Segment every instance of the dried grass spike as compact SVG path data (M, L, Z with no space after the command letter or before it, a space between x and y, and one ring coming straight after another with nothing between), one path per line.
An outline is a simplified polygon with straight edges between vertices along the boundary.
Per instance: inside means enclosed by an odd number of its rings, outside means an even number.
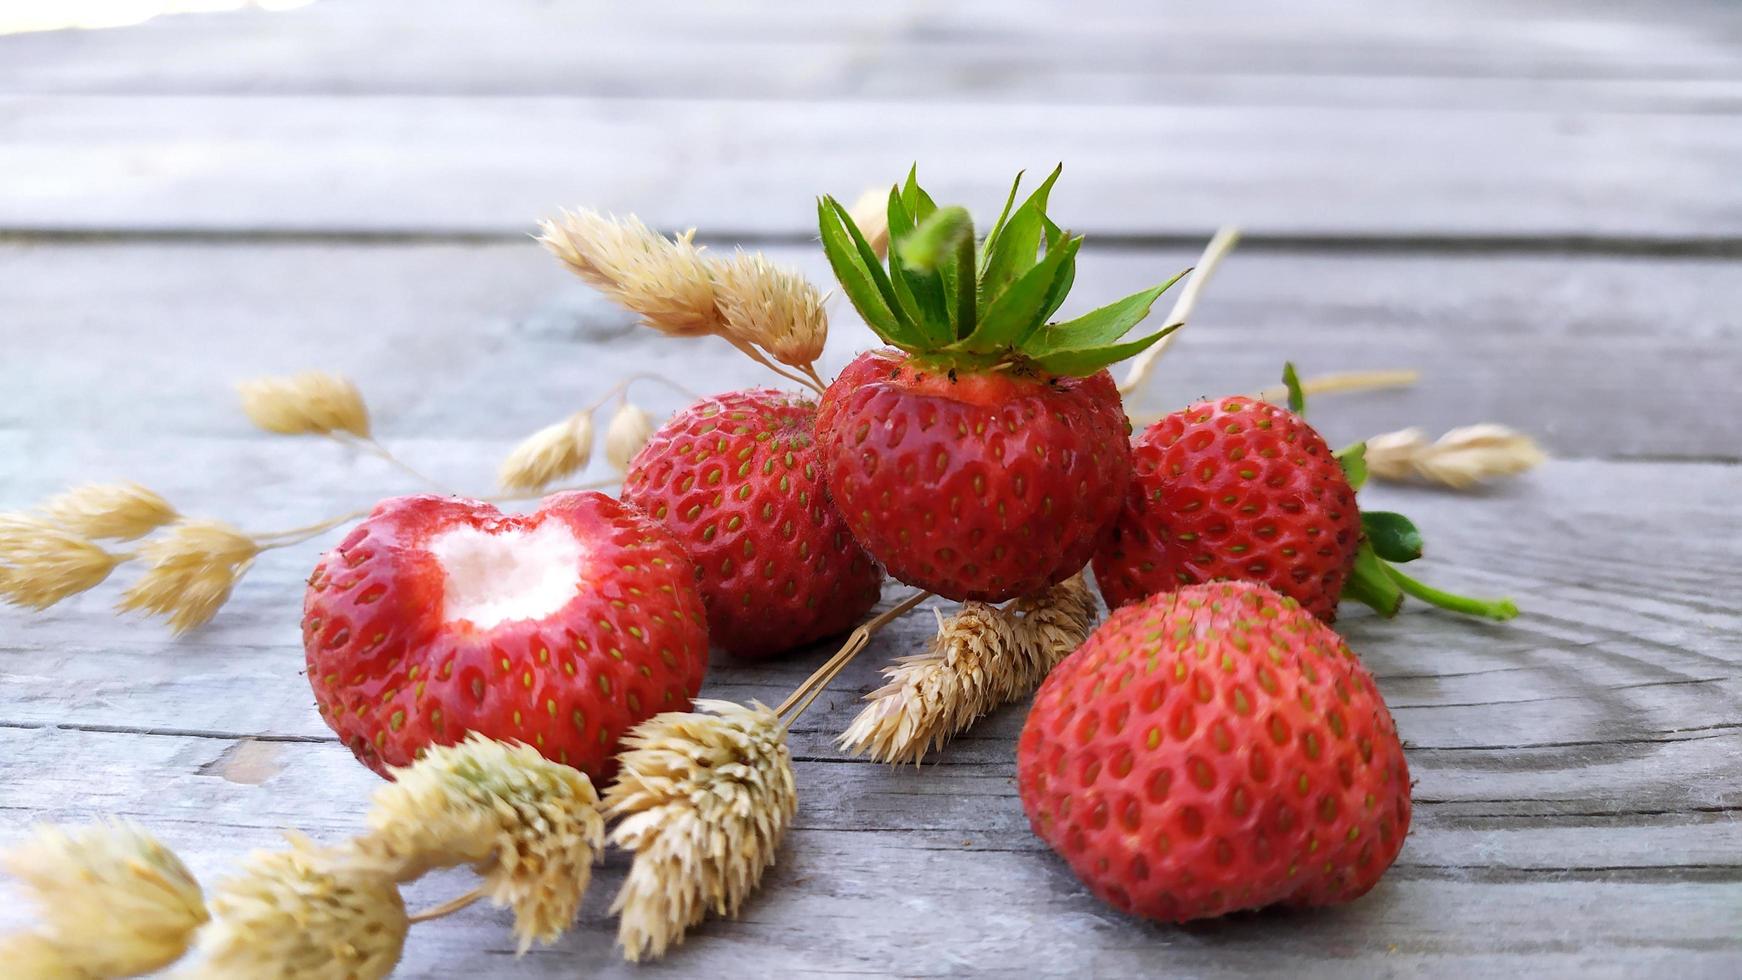
M33 836L0 857L0 866L28 886L39 907L42 923L36 932L13 938L2 947L8 976L129 976L161 968L182 956L196 929L208 918L200 887L175 854L133 824L118 822L67 830L49 826L39 827Z
M591 412L579 412L559 422L549 425L526 438L513 449L503 463L499 473L499 481L504 488L519 491L538 491L554 481L584 469L590 460L594 441L594 428Z
M345 378L321 372L306 372L292 376L255 379L238 384L244 411L255 425L268 432L293 435L347 433L362 439L371 438L370 421L366 406L356 386Z
M796 792L784 727L776 714L758 703L747 706L716 700L697 700L694 712L661 714L639 725L625 741L620 776L606 793L607 817L618 821L610 836L614 845L635 851L633 864L611 909L620 915L618 940L628 961L661 956L709 912L735 916L770 864L796 809Z
M1463 490L1495 478L1523 473L1543 463L1548 458L1529 436L1498 424L1480 424L1452 429L1430 444L1420 429L1412 428L1380 435L1367 440L1365 459L1369 472L1382 479L1399 481L1415 479Z
M633 215L621 219L582 208L541 223L540 243L609 299L641 316L644 325L673 336L697 336L719 333L720 327L712 275L701 248L693 244L693 230L668 241Z
M763 349L783 364L808 371L821 354L828 336L828 321L822 295L804 276L793 270L776 266L759 253L738 252L729 260L714 263L719 306L728 338L741 347L747 343Z
M1079 646L1094 625L1096 604L1080 574L1036 597L1021 599L1002 609L972 601L946 620L940 616L938 632L926 653L902 657L883 671L888 683L865 697L868 702L838 740L842 749L890 764L917 763L996 707L1032 692L1058 662Z
M889 243L888 213L889 189L885 187L872 187L863 192L849 209L850 216L876 254L880 259L886 257Z
M605 440L606 458L610 465L620 473L626 473L634 457L650 439L654 429L652 418L646 411L631 403L625 402L613 416L607 428Z
M350 861L341 853L322 850L294 837L289 852L255 852L244 866L241 875L218 883L210 902L214 921L199 934L196 963L180 976L205 980L248 978L296 980L371 980L389 975L399 959L409 925L403 901L392 878L376 867Z
M173 525L166 535L148 542L140 549L140 558L150 566L140 580L126 591L119 606L122 611L140 611L167 617L175 632L182 633L208 622L228 599L235 582L245 573L260 550L258 543L229 524L211 520L185 520Z
M87 484L64 491L45 502L40 509L49 521L70 531L95 539L133 540L179 518L176 510L158 494L136 483Z
M37 610L49 608L69 596L86 591L103 582L123 559L109 552L78 535L24 515L0 514L0 601Z
M368 819L372 830L356 847L400 880L411 880L430 868L473 863L484 880L483 891L499 905L513 908L520 953L535 941L553 942L572 924L590 880L591 869L604 845L604 825L598 796L585 773L548 760L531 747L496 742L474 733L457 746L430 748L415 765L393 770L395 782L377 792Z

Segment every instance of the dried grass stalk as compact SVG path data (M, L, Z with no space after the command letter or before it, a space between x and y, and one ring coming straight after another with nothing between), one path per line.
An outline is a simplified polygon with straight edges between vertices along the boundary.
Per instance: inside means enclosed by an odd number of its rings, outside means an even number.
M37 519L18 514L0 514L0 600L39 611L102 583L123 559L109 552L78 535Z
M138 538L177 519L179 515L169 503L156 493L136 483L87 484L64 491L45 502L40 509L49 522L87 538L127 540Z
M1547 456L1528 435L1497 424L1479 424L1450 430L1437 440L1430 443L1421 429L1414 428L1383 434L1367 440L1365 458L1368 471L1376 477L1396 481L1415 480L1462 489L1499 477L1523 473L1546 461Z
M321 372L305 372L294 376L256 379L238 384L244 411L256 426L269 432L294 435L346 433L367 440L371 435L369 415L361 394L354 384L345 378Z
M572 924L590 880L591 869L604 845L604 825L599 798L585 773L547 760L531 747L496 742L474 733L457 746L430 748L414 765L394 770L394 783L378 791L368 818L372 831L355 846L403 882L434 868L473 864L484 880L483 892L499 905L513 909L520 952L524 953L535 940L552 943Z
M654 429L652 418L646 411L626 401L613 416L607 427L605 438L605 452L608 463L620 473L626 473L634 457L650 439Z
M926 653L903 657L883 671L888 683L866 697L868 703L840 737L842 749L890 764L919 763L922 758L998 706L1031 693L1057 664L1080 645L1094 625L1097 608L1093 597L1080 574L1036 597L1020 599L1003 609L971 601L947 619L940 616L938 633Z
M622 219L583 209L563 212L557 220L542 222L539 241L584 280L605 294L609 299L640 315L645 325L674 337L719 334L721 325L716 305L713 277L701 248L693 244L693 229L669 241L632 215Z
M196 962L178 976L215 980L371 980L389 975L400 957L409 924L402 898L392 877L382 869L349 859L343 852L326 851L293 836L291 851L253 853L239 876L218 883L209 902L214 921L199 933Z
M758 253L738 252L731 259L714 263L719 307L728 338L741 346L747 343L761 348L783 364L806 370L821 355L828 335L828 322L822 294L800 273L776 266Z
M611 834L612 844L636 852L631 869L611 909L620 915L618 939L629 961L661 956L708 913L735 916L770 864L796 809L796 792L784 727L776 714L760 704L745 706L719 700L697 700L694 712L661 714L639 725L624 742L621 773L606 795L607 817L618 821Z
M0 951L0 962L10 976L129 976L161 968L183 955L195 931L208 917L200 886L173 852L131 823L115 822L68 830L40 827L31 838L0 856L0 866L26 884L38 905L41 922L36 931L11 938Z
M119 607L122 611L138 610L167 617L175 633L182 633L208 622L228 599L235 582L246 572L261 549L257 542L229 524L213 520L185 520L173 525L166 535L147 542L140 550L140 558L149 566L142 578L125 592Z
M540 491L552 482L584 469L590 460L594 441L594 428L591 412L582 411L537 431L515 447L504 461L499 472L499 481L504 488L519 491Z

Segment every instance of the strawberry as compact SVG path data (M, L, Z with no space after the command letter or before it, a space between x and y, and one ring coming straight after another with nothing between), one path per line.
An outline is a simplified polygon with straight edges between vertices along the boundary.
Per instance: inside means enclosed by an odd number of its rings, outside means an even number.
M701 684L708 654L705 615L690 560L669 533L641 514L598 492L570 492L550 496L532 514L506 515L484 502L426 495L386 499L316 566L306 593L303 632L308 674L322 716L362 763L385 776L386 767L409 765L426 745L454 745L469 732L527 743L555 762L574 766L600 782L613 775L618 741L629 728L661 711L686 710Z
M1118 610L1044 681L1022 732L1018 756L1018 789L1031 825L1098 897L1126 913L1174 923L1276 904L1319 906L1351 901L1369 891L1398 855L1411 820L1410 777L1395 725L1366 668L1333 631L1292 600L1253 582L1195 584Z
M886 271L843 206L827 197L818 206L824 249L847 296L879 337L897 350L862 354L827 388L818 415L819 450L832 492L855 536L894 577L952 599L998 601L1039 591L1072 575L1085 564L1117 513L1129 479L1128 423L1106 366L1149 347L1169 330L1121 343L1168 285L1149 289L1064 323L1048 323L1074 281L1075 257L1082 240L1059 229L1044 212L1057 170L1014 212L1016 188L984 242L977 244L966 210L936 207L912 175L889 195L890 255Z
M853 627L879 599L882 573L851 535L828 494L814 446L815 403L766 388L710 396L679 413L657 431L629 465L621 496L663 524L678 538L697 565L699 588L707 608L710 636L715 644L739 657L763 658Z
M1340 597L1363 602L1387 617L1396 614L1406 593L1445 609L1504 621L1519 614L1512 601L1478 599L1442 592L1405 575L1393 565L1420 558L1423 540L1412 522L1398 513L1359 510L1355 496L1365 478L1362 443L1335 453L1302 416L1305 404L1291 364L1284 371L1292 411L1244 395L1201 402L1166 416L1149 427L1135 440L1131 486L1119 518L1093 560L1096 580L1110 608L1183 586L1219 579L1254 580L1294 599L1325 622L1334 622Z

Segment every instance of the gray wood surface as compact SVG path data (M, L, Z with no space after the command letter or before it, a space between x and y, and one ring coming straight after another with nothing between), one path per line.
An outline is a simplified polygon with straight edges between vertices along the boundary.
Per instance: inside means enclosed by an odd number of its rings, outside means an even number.
M1320 914L1250 914L1182 929L1142 925L1101 907L1026 828L1013 782L1020 704L996 713L918 772L845 759L831 745L884 661L923 645L930 617L913 616L884 633L793 731L802 806L777 866L739 921L710 922L659 965L618 963L605 907L626 863L611 858L573 935L516 963L505 914L480 907L413 932L402 976L1158 975L1735 977L1742 970L1742 434L1742 6L1717 0L1666 3L1249 1L1189 8L1028 0L874 4L368 3L322 0L302 10L168 17L123 30L0 36L0 510L89 479L139 479L191 512L271 531L414 488L382 463L321 442L257 435L234 408L234 380L309 367L341 370L363 384L385 440L450 488L481 493L512 442L650 364L706 391L764 382L763 373L721 344L655 339L569 278L520 233L565 203L634 210L667 227L698 225L722 248L744 237L826 282L809 230L812 193L854 194L919 162L941 194L992 207L1010 170L1067 161L1057 210L1090 238L1071 310L1155 282L1193 260L1200 236L1230 220L1250 230L1133 411L1270 384L1285 356L1313 371L1419 367L1417 388L1319 400L1312 417L1338 443L1400 426L1501 421L1536 433L1558 458L1537 474L1472 495L1374 485L1365 501L1412 513L1429 538L1423 576L1459 589L1516 595L1527 615L1499 626L1413 609L1392 622L1350 611L1340 626L1376 673L1410 750L1417 821L1397 865L1370 897ZM36 617L0 608L0 847L34 823L125 814L153 827L208 881L291 826L328 840L356 831L376 778L350 760L313 711L296 630L302 579L325 541L266 554L215 624L181 641L110 613L112 585ZM826 653L827 644L775 664L714 663L709 695L777 700ZM848 310L837 306L829 372L870 339ZM433 903L466 886L456 877L419 883L412 904ZM30 914L0 881L0 931ZM638 384L636 400L665 412L683 397Z

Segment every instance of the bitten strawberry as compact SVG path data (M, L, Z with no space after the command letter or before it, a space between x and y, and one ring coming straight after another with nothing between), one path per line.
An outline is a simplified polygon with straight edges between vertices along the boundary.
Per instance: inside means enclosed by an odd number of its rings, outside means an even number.
M362 763L385 776L385 767L409 765L426 745L454 745L469 732L530 744L550 759L579 768L601 783L614 773L618 739L632 726L661 711L685 710L700 687L708 656L705 616L691 561L665 528L602 493L572 492L550 496L535 513L507 516L484 502L427 495L387 499L318 564L308 583L303 628L308 674L322 716Z
M1189 586L1117 611L1044 681L1024 728L1018 754L1018 789L1031 825L1099 898L1130 914L1172 923L1276 904L1319 906L1351 901L1369 891L1397 856L1410 825L1410 776L1394 724L1367 670L1334 631L1287 598L1252 582L1223 582Z
M896 350L864 353L829 386L818 414L819 447L831 490L854 534L894 577L952 599L994 601L1037 592L1072 575L1085 564L1116 514L1129 480L1128 422L1106 367L1147 347L1169 331L1122 343L1167 285L1149 289L1065 323L1048 323L1071 287L1080 239L1063 232L1044 212L1057 171L1013 213L1016 188L983 244L977 242L966 210L936 207L912 176L889 196L890 255L886 272L844 208L826 197L818 207L822 242L842 287L871 328Z
M708 397L676 415L655 433L629 465L622 497L671 529L696 563L713 643L737 656L760 659L854 627L879 598L882 573L853 538L830 497L815 453L813 401L769 389L755 389Z

